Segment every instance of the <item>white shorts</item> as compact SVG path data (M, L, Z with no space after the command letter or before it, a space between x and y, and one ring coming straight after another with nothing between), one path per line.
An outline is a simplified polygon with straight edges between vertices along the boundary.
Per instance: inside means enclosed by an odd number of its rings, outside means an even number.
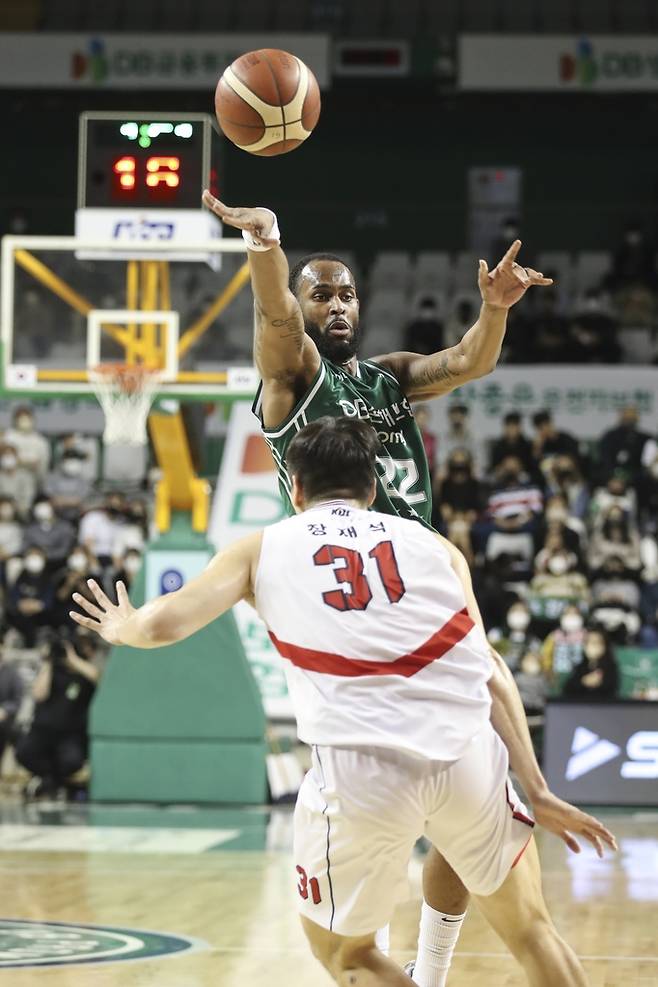
M489 723L471 742L464 756L452 763L424 760L399 751L382 748L359 748L313 747L313 764L300 789L294 817L294 866L301 913L320 926L344 936L364 936L389 923L397 903L406 897L408 865L416 840L424 834L451 865L471 893L488 896L499 888L529 842L533 825L508 778L508 756L506 748Z

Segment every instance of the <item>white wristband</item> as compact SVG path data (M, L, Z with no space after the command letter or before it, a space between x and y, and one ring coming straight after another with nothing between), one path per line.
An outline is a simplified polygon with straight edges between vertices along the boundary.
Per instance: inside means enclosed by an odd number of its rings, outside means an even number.
M273 244L264 244L247 230L242 230L242 236L249 249L255 251L266 251L272 249ZM266 235L268 239L275 240L280 244L280 231L278 225L277 217L275 213L265 207L257 207L263 209L272 215L273 221L270 232Z

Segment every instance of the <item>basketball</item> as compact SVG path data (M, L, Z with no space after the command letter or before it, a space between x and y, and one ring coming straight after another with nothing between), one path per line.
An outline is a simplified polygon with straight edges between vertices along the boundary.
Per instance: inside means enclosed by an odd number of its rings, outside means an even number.
M319 119L321 102L318 83L310 69L296 56L278 49L262 49L246 53L237 59L226 69L217 86L215 96L215 106L218 123L224 134L239 148L253 154L267 156L282 154L294 150L310 136Z

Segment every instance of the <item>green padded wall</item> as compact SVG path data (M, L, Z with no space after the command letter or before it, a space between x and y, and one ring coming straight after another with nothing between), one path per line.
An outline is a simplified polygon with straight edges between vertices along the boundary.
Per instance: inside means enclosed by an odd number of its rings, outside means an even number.
M267 799L265 719L259 692L247 661L232 613L228 613L191 637L170 647L143 650L126 647L114 647L92 707L90 721L92 778L91 795L95 801L262 803ZM190 531L186 523L177 517L171 532L146 548L144 567L133 587L132 602L139 606L146 597L146 578L159 567L171 572L179 559L181 571L201 570L212 553L211 546Z

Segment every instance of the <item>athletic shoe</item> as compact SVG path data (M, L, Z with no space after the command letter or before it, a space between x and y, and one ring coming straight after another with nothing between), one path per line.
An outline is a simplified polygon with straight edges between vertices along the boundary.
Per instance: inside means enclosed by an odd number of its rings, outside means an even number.
M409 962L404 968L405 974L410 978L414 977L413 976L415 966L414 962Z

